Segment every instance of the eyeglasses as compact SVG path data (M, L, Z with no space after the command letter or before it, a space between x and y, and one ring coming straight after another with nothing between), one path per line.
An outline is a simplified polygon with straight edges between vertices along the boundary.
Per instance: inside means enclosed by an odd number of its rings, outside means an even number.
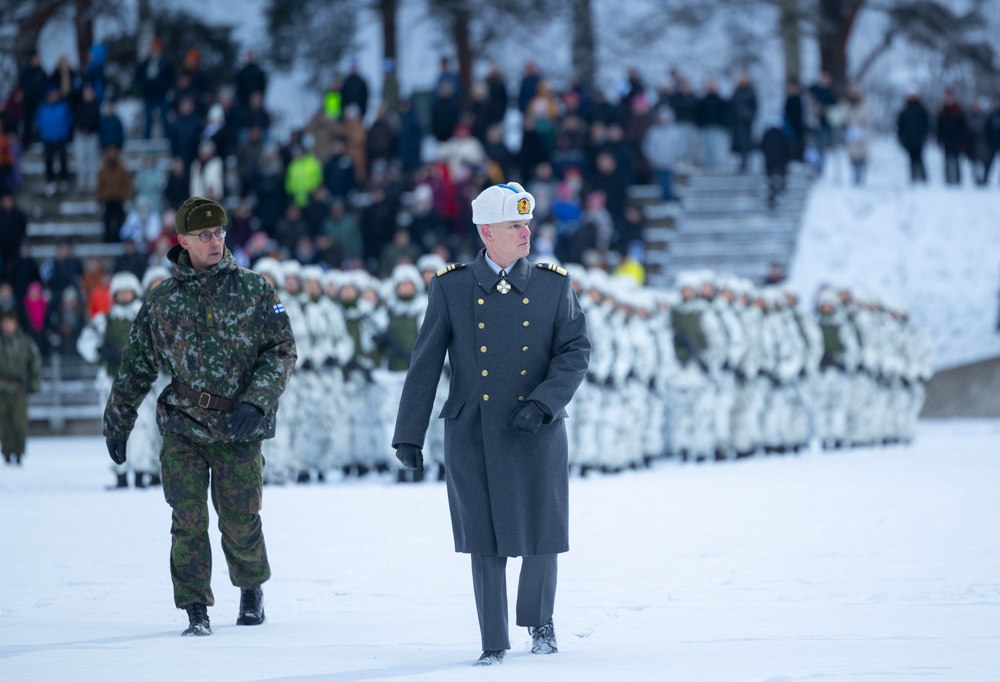
M212 232L206 232L191 236L197 236L200 241L204 243L210 242L213 236L218 238L221 243L225 239L226 235L226 230L223 229Z

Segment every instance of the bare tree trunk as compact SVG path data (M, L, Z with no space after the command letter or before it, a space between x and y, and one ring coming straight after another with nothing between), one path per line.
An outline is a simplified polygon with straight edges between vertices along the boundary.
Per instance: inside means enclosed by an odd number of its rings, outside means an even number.
M582 85L589 87L593 85L596 73L596 48L593 24L593 16L590 0L572 0L572 57L573 69L576 80Z
M383 57L384 61L382 95L382 103L388 113L392 114L398 112L399 94L399 88L397 74L396 23L398 4L398 0L379 0L378 6L382 21L383 37Z
M473 53L470 41L470 19L468 7L464 2L454 9L452 16L452 34L455 45L459 71L459 80L462 91L463 100L468 100L472 79Z
M785 81L801 82L801 38L799 0L780 0L780 14L779 25L783 48L785 65Z
M50 0L46 2L39 2L32 12L19 21L17 34L14 48L19 61L19 67L27 63L27 56L37 48L38 39L42 30L46 24L65 4L66 0Z
M93 25L92 0L76 0L76 9L74 21L76 33L79 63L81 74L84 70L89 60L89 53L93 43Z
M847 46L857 17L866 0L820 0L819 5L818 37L819 43L821 67L831 75L835 90L841 95L847 90L848 68Z
M137 59L137 63L144 61L148 56L150 42L154 39L155 29L153 23L152 12L150 4L150 0L138 0L138 25L136 51Z

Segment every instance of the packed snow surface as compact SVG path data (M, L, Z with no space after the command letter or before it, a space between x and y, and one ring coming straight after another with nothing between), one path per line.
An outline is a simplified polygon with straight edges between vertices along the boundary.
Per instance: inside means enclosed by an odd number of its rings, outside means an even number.
M1000 206L999 172L994 170L988 187L976 187L968 164L963 163L963 185L950 187L943 184L943 157L938 148L929 144L925 156L929 185L910 186L908 158L894 140L881 137L871 144L868 181L862 188L851 185L843 154L832 161L810 194L790 279L810 301L820 284L845 284L870 291L888 300L910 305L913 322L933 347L935 368L946 368L1000 355L1000 335L997 331L1000 283Z
M235 627L239 593L229 582L216 529L212 529L216 607L209 609L215 635L201 639L179 637L186 615L173 607L168 565L170 512L159 490L106 492L110 475L102 438L32 439L23 469L0 468L0 680L368 680L390 678L528 680L698 680L904 679L995 680L1000 664L1000 513L996 493L1000 478L1000 422L924 423L914 447L763 457L719 464L658 464L651 470L571 482L571 551L561 557L555 620L560 654L532 656L526 630L512 626L512 650L503 667L487 670L470 667L481 649L468 557L454 553L443 484L401 486L378 480L266 489L263 521L274 578L264 586L267 622L256 628ZM508 594L514 601L518 560L510 561Z

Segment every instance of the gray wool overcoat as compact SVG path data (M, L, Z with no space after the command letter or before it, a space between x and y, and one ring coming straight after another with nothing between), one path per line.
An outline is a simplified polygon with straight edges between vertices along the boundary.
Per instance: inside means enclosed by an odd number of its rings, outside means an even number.
M439 416L445 419L445 454L446 480L456 551L507 556L533 556L568 552L568 452L564 409L586 375L591 348L584 314L564 270L547 265L533 266L523 257L511 266L506 278L512 289L504 295L496 289L500 279L486 264L484 249L472 264L452 266L431 281L427 311L414 349L397 416L393 445L408 443L422 448L446 351L451 361L450 395ZM535 435L508 426L511 414L529 400L538 401L550 415Z

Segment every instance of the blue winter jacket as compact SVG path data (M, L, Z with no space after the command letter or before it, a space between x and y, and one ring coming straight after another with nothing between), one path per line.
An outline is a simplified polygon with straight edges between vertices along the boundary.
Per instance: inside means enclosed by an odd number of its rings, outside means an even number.
M56 144L68 141L73 123L73 116L69 104L66 100L61 100L55 103L42 102L36 112L35 121L41 140L46 143Z

